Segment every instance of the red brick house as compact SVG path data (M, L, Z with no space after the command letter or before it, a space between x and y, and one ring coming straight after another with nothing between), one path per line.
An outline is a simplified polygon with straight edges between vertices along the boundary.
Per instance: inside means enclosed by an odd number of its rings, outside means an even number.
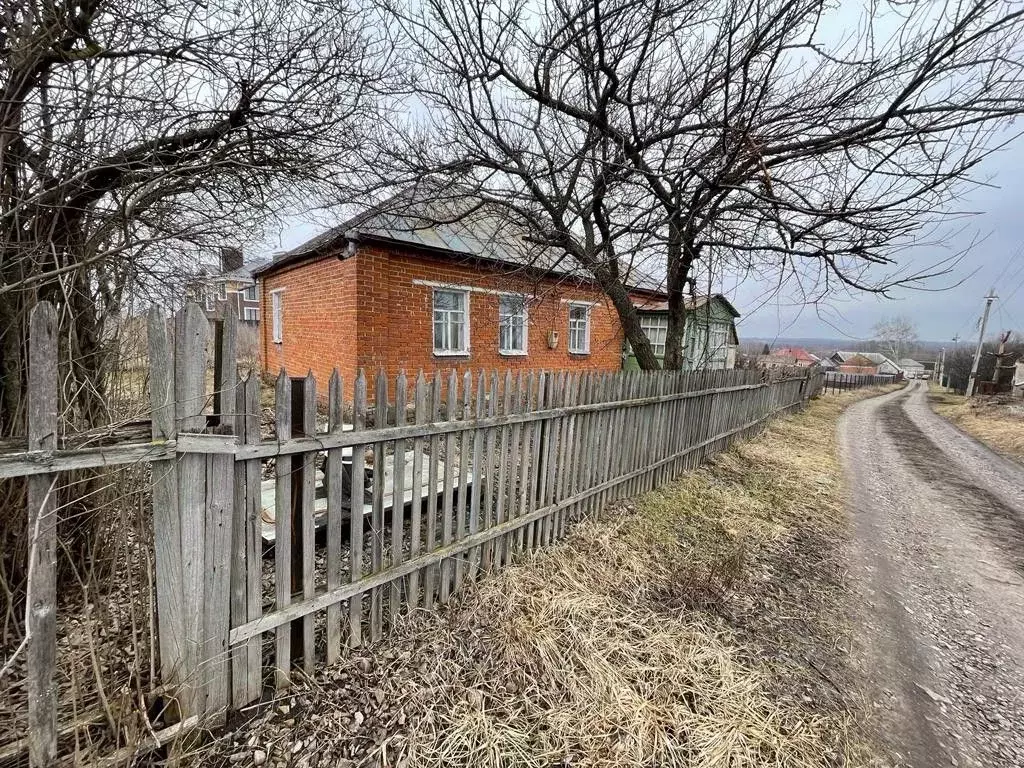
M383 367L391 377L401 369L412 375L442 369L560 369L614 371L622 368L624 338L616 311L600 289L564 258L530 244L514 227L490 213L439 224L437 216L415 217L377 210L343 224L278 257L257 271L262 305L261 353L266 371L273 373L283 368L291 375L304 375L309 369L324 383L334 367L350 382L359 368L372 372ZM636 287L634 301L661 300L665 296L654 287Z

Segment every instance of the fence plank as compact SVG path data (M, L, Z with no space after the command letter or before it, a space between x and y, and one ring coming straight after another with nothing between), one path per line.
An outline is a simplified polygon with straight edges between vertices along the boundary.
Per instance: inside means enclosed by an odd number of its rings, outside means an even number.
M399 565L403 560L404 534L404 518L405 506L404 502L405 448L405 441L399 438L394 445L393 472L393 491L391 525L391 551L390 564L394 566ZM406 422L407 379L403 370L397 377L395 396L395 427L404 427ZM389 617L391 626L395 625L400 609L402 598L401 580L394 580L391 585L389 600Z
M424 437L414 438L413 449L412 488L412 502L410 526L410 559L420 555L422 534L423 480L423 459ZM421 368L415 382L414 403L414 419L416 424L426 423L428 416L428 408L425 377ZM419 606L420 580L420 572L413 572L409 578L408 604L411 610ZM436 483L429 489L429 495L436 497Z
M522 425L522 439L520 455L520 470L518 482L517 508L516 517L524 516L529 510L531 494L532 438L531 424L526 423ZM528 411L532 405L535 378L534 372L530 371L522 382L519 408L519 412ZM515 537L515 545L518 552L522 552L526 545L524 528L518 528Z
M233 497L230 589L231 593L229 622L232 628L248 622L248 565L249 549L247 540L249 534L247 516L247 482L248 462L233 462ZM249 681L248 646L236 646L231 649L231 706L238 708L248 703L250 687ZM236 438L241 442L247 442L246 405L246 380L234 388L235 395L234 412L236 416Z
M185 652L185 684L182 691L182 716L201 715L205 709L205 688L208 669L203 663L204 599L206 560L206 536L207 456L183 453L178 457L178 507L180 520ZM175 413L177 433L189 432L202 433L206 426L206 389L205 382L207 345L209 338L209 323L198 305L189 303L176 315L175 352Z
M229 311L223 320L216 322L214 374L214 412L217 424L225 424L231 427L232 434L238 434L237 414L235 392L237 381L237 317Z
M342 585L342 528L344 520L343 469L343 449L330 449L327 455L326 475L324 481L327 491L327 588L334 589ZM344 385L343 380L335 367L330 378L328 397L328 432L334 434L343 431L343 401ZM338 604L328 609L326 620L326 655L329 665L340 660L341 646L341 609ZM353 514L362 510L353 503L349 506Z
M383 441L374 442L373 453L373 470L371 528L371 573L380 573L384 567L383 551L384 529L384 496L385 486L384 479L387 443ZM388 389L386 375L383 370L379 370L376 376L375 388L374 423L375 430L388 425ZM370 593L370 638L373 643L379 640L383 631L383 609L381 588L375 588Z
M453 501L455 461L453 459L455 448L455 432L448 432L446 436L444 458L444 496L442 514L442 548L448 547L453 541L453 516L454 506ZM454 368L450 373L447 390L446 406L447 410L446 421L454 422L458 404L458 379ZM450 560L444 560L440 567L439 601L447 604L450 595L453 565Z
M251 460L244 463L246 469L245 478L246 485L245 498L247 611L250 621L258 619L263 611L262 576L263 557L261 471L261 461ZM245 443L257 443L261 440L260 407L260 381L257 372L251 371L244 385ZM261 670L262 652L260 637L250 639L247 645L247 674L248 700L251 701L259 697L262 686Z
M507 488L510 458L509 451L510 437L510 427L506 425L498 428L498 436L491 441L497 443L497 456L490 464L492 471L497 471L496 491L492 497L494 501L493 515L489 518L488 523L500 524L505 521ZM506 415L510 413L511 407L513 380L511 370L507 370L503 381L500 413ZM493 543L492 561L500 567L504 558L504 548L502 540L498 539ZM493 402L489 409L490 415L494 415L497 409L497 391L495 387L492 397Z
M507 479L502 480L499 491L499 506L496 518L497 524L518 516L517 501L518 480L522 467L521 438L521 425L517 423L511 427L505 427L503 440L507 440L507 450L503 445L501 463L507 474ZM523 378L521 370L513 381L510 371L506 378L506 383L503 412L507 414L519 412ZM497 562L499 567L507 565L512 555L514 541L511 536L499 540L499 555Z
M426 545L425 552L433 552L437 546L438 505L437 496L439 465L440 437L435 434L430 436L428 483L431 490L427 503ZM424 590L424 607L429 610L433 608L439 577L439 569L436 565L426 568ZM442 382L438 371L432 379L430 393L430 421L435 423L441 420L441 401Z
M206 455L207 486L205 517L205 558L203 603L204 619L204 640L201 664L205 666L206 696L206 716L208 720L215 716L211 724L223 723L230 700L228 638L230 627L231 593L231 557L234 497L234 461L229 455Z
M274 545L275 563L275 607L277 612L284 610L292 603L292 456L278 456L275 469L275 541ZM277 379L275 390L275 426L278 440L292 434L292 404L291 381L282 368ZM278 689L286 687L290 684L292 649L291 626L284 625L276 628L276 673L275 682Z
M354 583L360 580L363 574L364 502L365 445L358 444L352 447L352 467L350 501L350 581ZM353 397L353 432L358 434L365 430L366 396L367 385L364 372L361 368L357 374ZM362 621L363 607L362 594L352 596L349 602L349 646L353 648L360 647L362 640Z
M470 444L475 430L467 428L473 421L470 417L473 405L472 372L465 371L463 383L463 400L461 414L464 428L459 437L459 459L458 492L456 502L456 517L455 540L459 541L467 535L467 524L469 485ZM455 559L455 588L461 588L466 576L466 556L461 556ZM473 478L474 484L481 482L480 478Z
M474 481L470 490L470 534L479 529L484 481L485 474L489 477L491 473L490 466L491 456L483 451L489 430L477 428L473 432L473 446L472 469ZM488 401L485 386L485 375L482 371L477 378L476 398L474 415L477 422L485 415ZM490 552L487 547L480 553L471 553L469 570L470 578L475 578L475 570L478 564L485 569L490 564ZM482 502L489 507L486 496ZM479 554L479 559L472 555Z
M29 761L32 768L49 768L57 754L57 695L55 679L56 660L57 558L57 531L56 474L41 474L28 479L29 575L26 598L27 673ZM52 450L56 448L58 429L57 312L51 303L43 301L34 306L30 315L27 445L30 450Z
M174 699L186 673L187 656L185 648L184 601L180 521L177 493L177 461L168 460L151 463L155 576L157 597L160 667L160 680ZM148 314L148 345L150 365L151 431L153 442L173 441L176 435L173 353L167 338L167 322L161 309L154 306Z

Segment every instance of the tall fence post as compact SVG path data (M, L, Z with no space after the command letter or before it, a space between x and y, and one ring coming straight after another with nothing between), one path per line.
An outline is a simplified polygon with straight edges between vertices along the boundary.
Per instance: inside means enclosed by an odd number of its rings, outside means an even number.
M231 573L233 536L235 464L233 455L215 453L204 456L207 492L204 513L205 526L203 543L204 563L202 641L200 662L206 687L205 714L215 715L218 721L223 720L230 702L230 673L228 641L231 607ZM221 434L239 434L235 389L237 385L237 318L229 312L226 319L215 325L214 396L214 430ZM202 388L205 395L205 374Z
M173 700L188 674L184 619L184 598L182 564L181 531L177 500L177 462L173 460L154 461L151 466L157 616L161 681ZM168 341L166 319L160 307L152 307L148 317L148 341L150 365L151 436L154 443L166 443L176 437L175 407L175 381L172 348ZM168 713L172 718L180 716L185 708L178 702L176 710Z
M54 680L56 663L56 584L57 544L56 525L57 509L54 491L57 479L56 472L31 476L28 481L29 558L26 605L27 673L29 759L31 768L47 768L55 762L57 746L57 698ZM57 316L54 307L48 302L41 302L33 308L30 318L28 411L28 451L51 451L57 448L58 419Z
M180 526L184 648L185 652L184 675L180 681L183 716L200 715L206 710L206 685L204 677L209 671L203 664L204 601L206 574L205 556L207 480L207 457L202 454L178 452L177 457L177 501ZM189 303L177 314L175 325L174 384L176 433L202 433L206 426L206 417L203 412L206 402L205 374L209 324L198 305Z

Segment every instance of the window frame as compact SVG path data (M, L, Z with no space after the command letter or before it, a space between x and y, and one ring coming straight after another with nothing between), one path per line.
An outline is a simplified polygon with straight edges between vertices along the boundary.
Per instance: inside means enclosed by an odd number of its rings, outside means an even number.
M568 317L567 350L569 354L576 355L589 355L591 344L591 313L592 307L591 303L570 301L568 302L569 308ZM574 321L572 315L574 309L582 309L584 312L584 324L583 328L584 344L582 348L573 348L573 323L579 321Z
M451 286L453 287L432 287L431 301L432 354L436 357L462 357L470 355L470 289ZM462 335L458 350L438 349L437 328L437 314L436 300L438 293L449 293L463 296L463 311ZM439 310L448 313L454 312L456 310Z
M639 317L641 328L652 347L652 351L656 357L663 359L667 345L668 313L640 312ZM650 332L651 328L656 328L657 330L664 331L665 337L661 342L656 344L652 339ZM657 326L651 325L649 321L657 321ZM657 348L660 347L660 355Z
M242 307L242 320L245 322L259 322L259 307ZM246 316L250 314L254 315L251 318Z
M255 282L251 285L245 286L240 292L244 301L254 302L258 300L258 296Z
M216 311L217 307L217 298L212 286L206 285L203 289L203 302L205 311L210 312Z
M526 295L511 293L501 293L498 297L498 353L503 356L528 356L528 342L529 314ZM513 299L521 302L521 312L514 315L507 315L503 317L516 317L521 313L522 321L522 349L504 348L502 342L503 316L502 311L502 301L506 299Z
M271 337L272 343L279 344L283 344L283 298L284 288L270 291L271 311Z

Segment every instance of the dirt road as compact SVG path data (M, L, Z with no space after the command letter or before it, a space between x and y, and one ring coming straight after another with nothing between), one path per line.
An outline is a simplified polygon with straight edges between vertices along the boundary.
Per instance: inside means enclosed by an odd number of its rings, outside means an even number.
M1024 767L1024 469L970 439L929 410L924 382L912 382L905 390L858 403L846 411L839 428L855 533L851 556L854 588L861 598L855 609L855 659L871 683L877 715L877 731L894 753L895 764L923 768L943 766Z

